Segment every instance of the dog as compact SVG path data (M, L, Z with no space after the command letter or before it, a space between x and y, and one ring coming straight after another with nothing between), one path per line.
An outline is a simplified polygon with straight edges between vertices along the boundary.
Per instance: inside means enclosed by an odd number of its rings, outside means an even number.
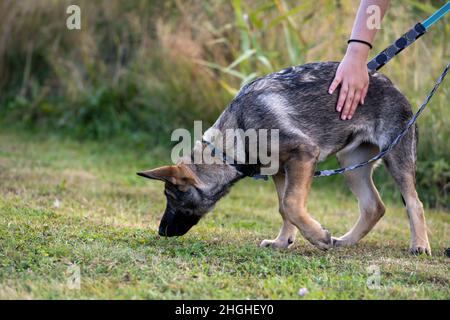
M279 170L272 177L276 187L283 224L276 239L261 241L261 247L288 248L293 244L298 230L310 243L323 250L335 247L354 245L370 231L385 213L385 207L373 182L372 175L375 163L344 173L346 181L359 202L360 216L354 226L343 236L334 239L307 211L307 200L317 163L335 154L341 165L346 166L367 160L385 148L406 125L412 114L411 106L406 98L387 77L377 72L370 74L370 85L363 106L357 109L351 120L342 121L335 109L339 92L329 95L327 90L336 72L338 62L318 62L288 68L256 79L244 86L211 128L223 132L227 129L251 129L276 128L279 132ZM164 181L167 206L160 223L159 232L161 236L182 236L206 214L211 211L217 201L227 194L233 184L247 176L248 166L253 171L258 165L231 165L227 163L215 164L193 164L189 161L184 160L176 165L166 166L137 173L143 177ZM412 126L397 146L383 158L388 171L393 177L402 194L409 218L411 233L410 251L415 254L431 254L423 206L415 187L415 177L418 136L417 126ZM209 147L206 142L198 144L191 153L197 152Z

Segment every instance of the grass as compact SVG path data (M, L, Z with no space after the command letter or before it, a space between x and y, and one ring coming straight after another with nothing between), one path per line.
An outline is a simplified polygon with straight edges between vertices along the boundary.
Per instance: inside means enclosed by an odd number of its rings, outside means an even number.
M182 238L159 238L156 231L165 204L160 183L142 179L134 175L136 171L162 164L169 153L161 148L144 153L111 143L77 142L49 136L33 135L3 130L0 134L0 299L120 299L227 298L290 299L449 299L449 259L443 254L450 241L448 212L428 210L427 217L433 257L408 255L409 229L405 211L400 202L387 203L387 213L371 233L355 247L323 252L316 249L300 237L292 249L284 252L258 248L261 239L276 237L281 221L277 209L276 195L272 183L247 180L239 183L217 208ZM357 203L344 187L330 187L317 179L309 203L311 213L335 235L342 235L357 218ZM81 289L75 290L67 287L67 269L74 264L81 268ZM372 265L379 266L381 274L381 289L369 289L366 284L369 274L366 269ZM298 290L304 287L309 291L303 298L298 295Z

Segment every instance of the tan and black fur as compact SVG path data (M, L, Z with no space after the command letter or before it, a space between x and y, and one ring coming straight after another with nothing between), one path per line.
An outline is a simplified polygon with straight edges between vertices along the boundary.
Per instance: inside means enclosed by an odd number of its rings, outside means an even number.
M337 63L325 62L288 68L255 80L242 89L212 127L224 132L228 129L278 129L280 138L279 154L280 160L279 172L273 176L279 200L279 210L284 222L277 239L261 241L262 247L287 248L294 242L297 230L308 240L320 249L326 249L336 246L347 246L355 244L370 231L385 213L385 207L372 180L373 164L345 173L346 181L359 201L360 215L355 225L342 237L334 238L307 211L307 201L317 163L335 154L342 166L358 163L368 159L388 145L405 126L412 113L411 107L407 100L388 78L378 73L370 75L370 84L364 106L359 107L351 120L343 121L335 110L338 92L330 96L327 91L337 68ZM167 200L167 207L160 225L159 234L167 236L183 235L207 213L211 211L217 201L226 194L234 183L245 177L236 167L228 164L192 164L187 161L177 165L160 168L138 173L142 176L165 181L165 193ZM383 160L399 188L406 204L411 230L411 252L431 254L428 238L423 207L415 188L415 176L417 136L417 127L412 127L400 142ZM201 152L207 145L201 144L193 152Z

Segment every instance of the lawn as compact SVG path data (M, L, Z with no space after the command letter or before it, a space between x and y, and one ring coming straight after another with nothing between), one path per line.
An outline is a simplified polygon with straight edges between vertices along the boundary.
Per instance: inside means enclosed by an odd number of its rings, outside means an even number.
M151 149L146 153L113 143L81 142L54 137L2 131L0 135L0 299L154 299L158 298L243 299L450 299L449 258L443 253L450 243L450 213L427 209L428 226L433 256L412 256L408 253L409 235L408 220L400 200L387 202L387 213L372 232L355 247L335 249L325 252L319 251L300 237L291 249L283 252L257 246L261 240L275 237L281 224L274 187L271 182L246 180L237 184L229 195L204 219L185 236L177 238L162 238L157 235L158 222L165 205L162 183L143 179L135 175L136 171L162 164L170 152L162 148ZM337 237L349 229L358 216L357 204L344 185L330 185L318 180L314 185L309 204L310 212ZM380 287L370 289L365 282L373 276L367 269L372 266L380 270ZM68 283L71 273L79 268L81 276L79 289ZM307 293L301 297L298 293L300 288L307 288Z

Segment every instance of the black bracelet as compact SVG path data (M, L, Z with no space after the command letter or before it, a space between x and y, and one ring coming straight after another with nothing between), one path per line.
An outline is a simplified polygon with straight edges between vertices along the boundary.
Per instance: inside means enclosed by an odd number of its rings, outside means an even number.
M372 45L368 42L363 40L355 39L350 39L347 41L347 45L348 44L352 42L356 42L366 44L368 46L369 46L370 49L372 49Z

